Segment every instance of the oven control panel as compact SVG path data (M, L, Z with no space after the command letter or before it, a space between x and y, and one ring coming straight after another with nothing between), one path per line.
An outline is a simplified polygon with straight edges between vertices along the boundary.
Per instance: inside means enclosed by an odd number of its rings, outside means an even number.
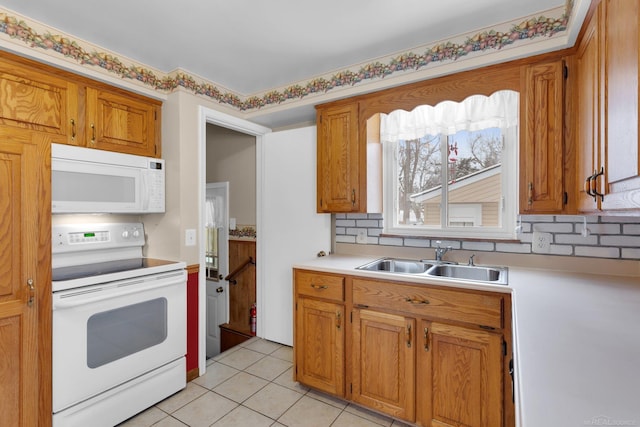
M145 243L144 229L142 223L106 223L102 224L71 224L57 225L52 228L52 253L58 253L95 250L117 248L132 247L137 246L142 247Z

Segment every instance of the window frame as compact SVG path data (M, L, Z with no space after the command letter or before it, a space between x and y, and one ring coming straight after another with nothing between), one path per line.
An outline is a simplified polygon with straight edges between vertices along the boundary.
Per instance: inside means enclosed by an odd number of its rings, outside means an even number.
M396 147L396 143L383 143L383 233L393 235L424 237L432 237L442 239L449 238L453 239L462 238L499 240L511 240L516 238L516 219L518 215L518 187L519 176L518 172L519 146L519 125L501 129L503 140L501 180L502 192L500 208L502 227L457 227L443 226L447 221L448 214L447 209L447 192L442 192L441 222L437 228L423 225L403 225L397 223L398 203L398 193ZM447 181L448 168L442 168L442 189L448 188Z

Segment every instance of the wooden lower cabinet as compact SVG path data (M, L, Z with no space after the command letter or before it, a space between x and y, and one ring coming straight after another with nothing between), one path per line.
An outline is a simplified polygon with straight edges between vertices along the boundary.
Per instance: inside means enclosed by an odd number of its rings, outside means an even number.
M370 279L311 271L294 270L295 298L294 348L296 369L295 380L305 385L346 399L384 414L424 427L513 427L515 421L509 364L512 356L510 294L460 289L449 287Z
M411 421L415 419L415 334L416 320L409 317L363 309L357 309L353 311L352 332L352 397L353 401L399 418Z
M295 371L296 380L313 388L338 396L344 396L344 315L344 306L341 304L308 298L299 298L297 302L296 316L295 357L296 366Z
M424 338L424 345L417 349L419 362L418 381L422 386L417 388L418 410L418 424L425 426L440 427L455 427L459 426L480 427L503 426L503 412L502 339L499 334L441 323L422 321L421 328Z

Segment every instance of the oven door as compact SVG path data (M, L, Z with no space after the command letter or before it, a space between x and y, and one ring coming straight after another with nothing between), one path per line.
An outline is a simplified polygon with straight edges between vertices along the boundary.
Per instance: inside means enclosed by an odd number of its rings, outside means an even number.
M84 400L182 357L186 355L186 271L175 271L53 293L53 413L58 412Z

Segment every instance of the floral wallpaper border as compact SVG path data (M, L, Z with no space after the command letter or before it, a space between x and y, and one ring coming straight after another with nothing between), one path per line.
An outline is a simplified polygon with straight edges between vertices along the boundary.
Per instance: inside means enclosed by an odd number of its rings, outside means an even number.
M457 60L471 54L503 49L516 43L543 37L549 38L566 31L574 0L567 0L564 11L559 17L532 17L517 24L510 24L509 30L501 31L494 29L482 31L459 42L447 41L426 48L420 53L410 51L391 58L386 62L377 61L365 64L358 69L346 69L326 77L317 77L307 81L257 95L243 97L207 81L200 81L186 72L180 71L164 75L138 64L127 64L113 53L100 52L66 36L51 33L49 29L38 30L36 24L0 11L0 33L25 44L31 48L52 51L83 66L98 67L123 79L133 80L151 89L169 93L180 87L219 103L244 111L250 111L292 100L299 100L309 95L328 92L338 88L353 86L366 81L384 78L397 73L421 70L431 64Z
M229 237L239 239L251 239L255 240L257 236L256 230L255 226L251 225L241 225L233 230L229 230Z

